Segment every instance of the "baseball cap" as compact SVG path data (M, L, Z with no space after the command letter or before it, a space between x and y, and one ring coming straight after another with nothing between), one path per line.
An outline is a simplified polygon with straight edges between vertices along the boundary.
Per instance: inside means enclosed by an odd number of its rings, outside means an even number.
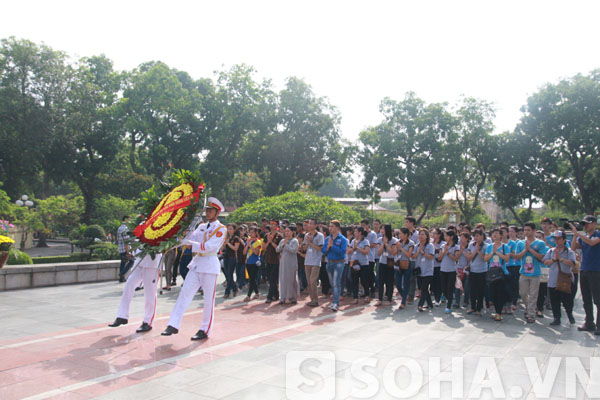
M597 222L596 218L592 215L587 215L586 218L585 216L581 222L583 224L593 223Z

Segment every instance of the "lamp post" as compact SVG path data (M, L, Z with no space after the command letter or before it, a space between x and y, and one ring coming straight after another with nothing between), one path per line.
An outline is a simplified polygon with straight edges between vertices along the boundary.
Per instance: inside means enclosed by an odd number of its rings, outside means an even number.
M27 208L31 208L32 207L34 203L30 200L29 199L27 195L22 195L21 199L17 200L15 202L17 206L22 206ZM22 228L20 246L20 250L24 250L25 248L26 241L27 237L26 227L24 223L21 224Z

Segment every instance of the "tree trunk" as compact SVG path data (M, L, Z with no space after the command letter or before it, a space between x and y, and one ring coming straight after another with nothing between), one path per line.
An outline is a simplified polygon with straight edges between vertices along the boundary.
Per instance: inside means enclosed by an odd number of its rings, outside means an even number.
M509 210L513 215L519 224L520 225L522 226L523 224L522 220L521 220L516 212L513 207L510 207Z
M38 242L36 246L37 247L39 248L44 247L49 247L47 243L47 241L48 235L44 232L40 231L39 233L38 231Z

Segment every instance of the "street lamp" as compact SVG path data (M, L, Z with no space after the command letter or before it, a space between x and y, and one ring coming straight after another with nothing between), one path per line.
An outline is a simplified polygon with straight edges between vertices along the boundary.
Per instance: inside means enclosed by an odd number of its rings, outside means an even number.
M30 200L29 199L27 195L22 195L20 199L15 202L17 206L23 206L28 208L32 207L34 203ZM26 230L26 226L22 223L22 228L20 246L20 250L24 250L26 242L27 237L25 236L27 235Z
M29 200L27 195L22 195L21 199L20 199L15 202L18 206L22 206L31 207L33 206L33 202Z

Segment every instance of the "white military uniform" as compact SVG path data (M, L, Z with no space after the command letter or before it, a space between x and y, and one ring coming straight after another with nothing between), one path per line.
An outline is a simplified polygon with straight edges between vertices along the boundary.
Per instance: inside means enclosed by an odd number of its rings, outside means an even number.
M129 311L131 302L136 288L143 282L145 303L144 322L151 326L156 312L157 294L157 285L159 284L158 275L159 271L158 266L162 258L162 254L157 254L153 260L150 255L146 255L139 263L136 269L131 273L127 279L118 311L117 316L119 318L129 319ZM139 260L139 256L135 261L134 266Z
M184 314L200 287L204 289L204 305L201 329L209 336L213 327L214 313L214 304L217 278L220 272L220 263L217 255L223 244L226 234L226 227L217 220L213 222L202 224L184 240L182 244L188 243L192 245L193 258L189 265L189 270L167 325L179 329Z

